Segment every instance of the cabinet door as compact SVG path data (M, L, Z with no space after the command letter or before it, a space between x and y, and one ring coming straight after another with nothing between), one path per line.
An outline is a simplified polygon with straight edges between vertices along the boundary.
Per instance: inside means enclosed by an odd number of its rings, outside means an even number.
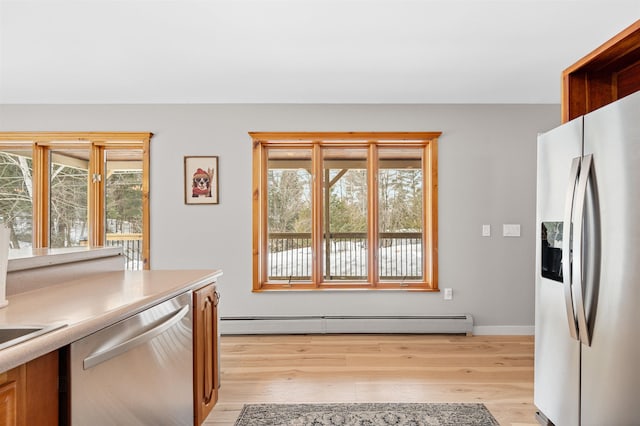
M219 385L218 381L217 324L217 306L219 297L214 285L209 285L194 292L194 320L193 324L194 342L194 402L195 424L199 425L203 423L217 401Z
M58 379L59 357L58 351L54 351L31 361L26 364L26 410L25 417L27 425L52 426L58 425L59 414L58 409Z
M26 400L25 395L25 364L1 374L0 375L0 426L25 425L25 416L26 408L25 404Z

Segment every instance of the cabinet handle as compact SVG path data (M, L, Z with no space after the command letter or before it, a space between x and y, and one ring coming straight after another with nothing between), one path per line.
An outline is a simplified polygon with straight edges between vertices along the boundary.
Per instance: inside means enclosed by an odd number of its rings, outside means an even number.
M213 302L210 296L205 299L203 308L204 314L204 390L205 404L207 404L211 401L213 394L213 365L212 340Z

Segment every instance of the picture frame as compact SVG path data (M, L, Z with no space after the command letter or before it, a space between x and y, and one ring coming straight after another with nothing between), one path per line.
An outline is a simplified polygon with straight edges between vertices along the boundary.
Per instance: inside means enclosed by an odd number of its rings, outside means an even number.
M198 205L219 204L219 183L218 179L219 173L219 165L218 156L184 156L184 188L185 204L190 205Z

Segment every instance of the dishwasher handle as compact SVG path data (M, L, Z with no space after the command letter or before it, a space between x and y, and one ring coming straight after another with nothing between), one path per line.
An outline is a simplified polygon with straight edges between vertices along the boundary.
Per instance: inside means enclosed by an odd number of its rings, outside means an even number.
M99 351L85 358L83 362L83 369L87 370L124 353L135 347L145 343L156 337L172 327L182 319L189 311L189 305L185 305L180 309L175 311L170 318L158 325L138 335L116 345Z

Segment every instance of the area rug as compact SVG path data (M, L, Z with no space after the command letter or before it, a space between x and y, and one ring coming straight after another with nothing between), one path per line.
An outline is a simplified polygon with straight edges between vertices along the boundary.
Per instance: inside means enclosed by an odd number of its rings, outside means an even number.
M475 403L354 403L350 404L252 404L244 405L234 426L257 426L261 425L284 426L385 426L389 425L400 426L496 426L498 423L483 404Z

